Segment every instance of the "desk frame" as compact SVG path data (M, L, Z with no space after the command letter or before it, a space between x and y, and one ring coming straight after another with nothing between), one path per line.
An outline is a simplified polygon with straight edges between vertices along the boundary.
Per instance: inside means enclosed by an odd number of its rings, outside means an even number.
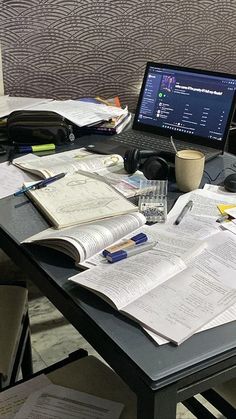
M137 419L174 419L176 415L176 404L229 379L236 377L236 321L195 335L178 347L170 344L159 347L147 337L142 329L136 324L108 306L93 294L66 279L78 272L69 258L62 256L59 261L51 249L29 247L20 245L20 241L24 238L42 230L48 226L46 222L37 210L24 196L16 202L12 196L1 200L0 213L0 244L2 248L12 259L31 279L41 291L100 354L130 387L137 394ZM10 213L11 219L7 219Z

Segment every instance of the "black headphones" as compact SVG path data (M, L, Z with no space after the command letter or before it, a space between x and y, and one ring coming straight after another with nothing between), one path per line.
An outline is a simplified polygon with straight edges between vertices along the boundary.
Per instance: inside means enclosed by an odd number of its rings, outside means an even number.
M157 152L149 151L151 150L146 150L130 149L125 152L124 157L124 168L129 174L133 174L137 169L141 170L146 178L151 180L164 180L168 179L169 171L169 167L167 162L163 158L159 157Z

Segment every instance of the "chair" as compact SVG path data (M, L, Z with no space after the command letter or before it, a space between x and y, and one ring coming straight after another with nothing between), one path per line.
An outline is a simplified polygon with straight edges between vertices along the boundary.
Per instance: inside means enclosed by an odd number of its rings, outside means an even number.
M30 333L28 310L28 293L25 281L0 281L0 391L7 386L12 385L16 382L20 369L22 373L22 378L28 378L33 372Z

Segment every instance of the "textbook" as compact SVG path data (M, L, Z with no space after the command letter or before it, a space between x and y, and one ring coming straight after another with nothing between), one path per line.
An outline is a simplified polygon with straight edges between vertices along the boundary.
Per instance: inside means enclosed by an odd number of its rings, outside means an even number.
M145 217L138 212L128 214L114 217L92 222L91 223L57 230L50 228L26 239L23 243L28 243L41 245L53 248L73 258L76 266L80 265L82 262L106 248L127 235L132 233L145 224Z
M55 175L59 173L73 173L77 171L82 171L96 174L112 185L117 190L122 193L125 197L131 197L140 194L140 181L145 178L142 172L138 171L134 175L127 174L124 168L123 158L119 155L115 154L107 155L103 155L90 152L82 148L44 156L40 157L32 153L13 159L13 164L23 170L34 174L42 178L47 178Z
M133 204L111 186L107 183L93 175L89 176L78 172L72 174L68 174L64 177L39 189L31 189L26 192L27 195L35 204L53 225L57 228L62 228L74 225L86 223L93 221L137 211L138 207Z
M126 126L130 123L132 117L131 113L127 113L116 118L111 119L113 120L103 122L97 125L83 127L78 130L82 134L102 134L109 135L118 134L123 131Z
M216 234L205 240L205 246L201 253L190 259L191 249L189 250L187 259L184 255L177 257L169 253L168 257L162 258L160 249L152 249L113 264L96 266L92 270L88 270L69 278L76 283L93 291L111 305L149 330L166 339L176 344L180 344L209 322L236 302L236 285L235 281L236 273L236 236L225 231Z
M34 154L29 154L13 159L12 163L21 169L32 173L42 178L47 178L63 172L68 173L73 173L79 170L98 173L106 168L111 170L116 168L120 169L121 164L123 167L123 159L119 154L104 155L100 155L93 153L91 153L82 148L83 149L75 149L63 152L40 157Z

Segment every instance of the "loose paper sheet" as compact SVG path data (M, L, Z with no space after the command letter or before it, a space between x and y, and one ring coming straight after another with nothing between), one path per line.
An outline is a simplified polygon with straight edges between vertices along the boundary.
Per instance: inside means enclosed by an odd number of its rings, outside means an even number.
M40 418L55 419L91 419L118 419L123 408L122 404L97 397L61 386L51 384L40 391L36 392L30 396L15 417L15 419L36 419Z
M24 403L29 395L35 391L48 386L51 382L46 376L42 374L30 380L29 380L0 393L0 418L5 419L12 419Z

